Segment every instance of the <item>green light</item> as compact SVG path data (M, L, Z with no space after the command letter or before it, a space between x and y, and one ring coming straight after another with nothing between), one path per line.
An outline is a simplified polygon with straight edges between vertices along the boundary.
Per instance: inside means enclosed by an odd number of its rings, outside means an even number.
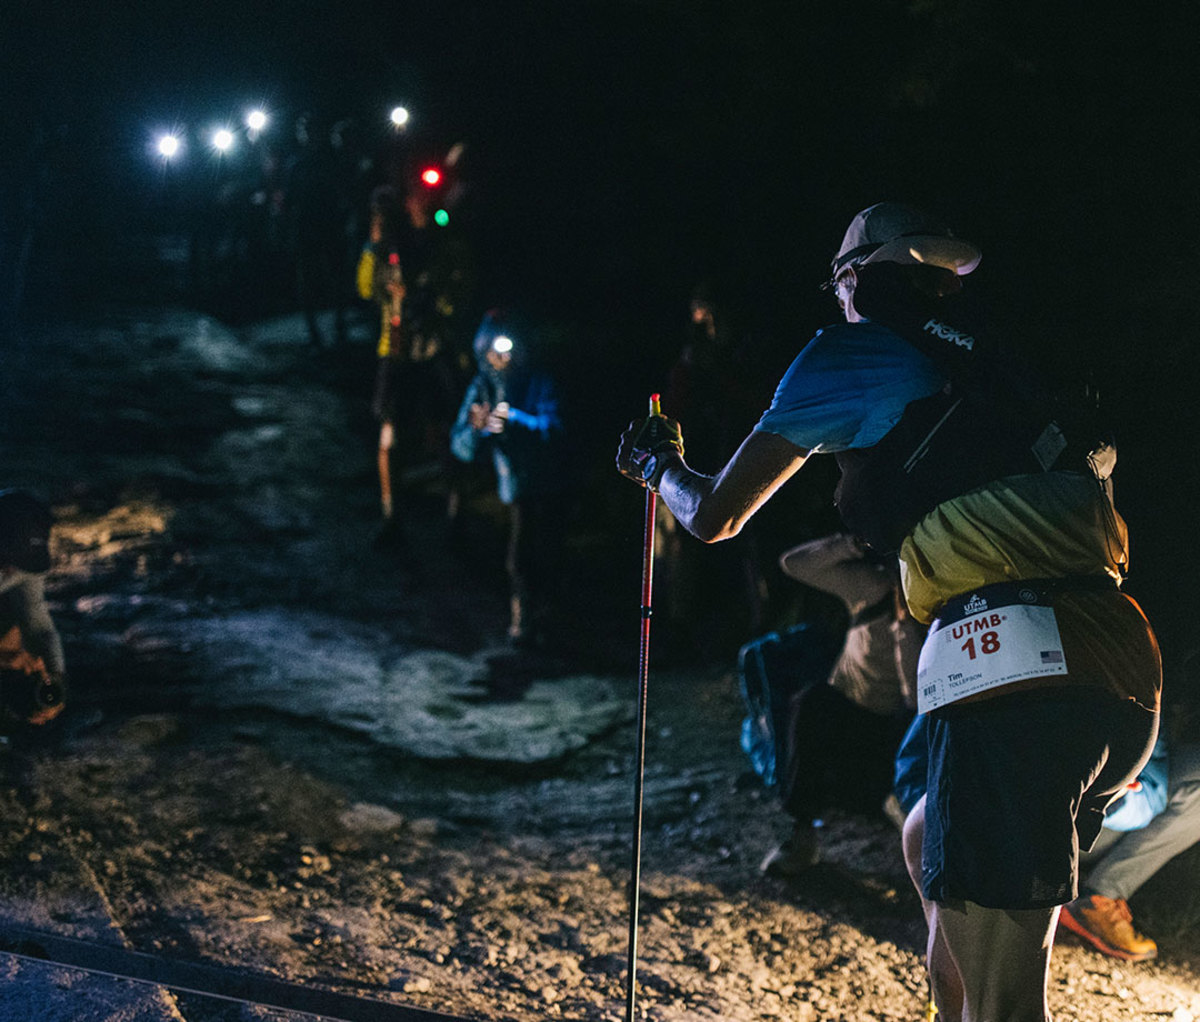
M447 226L450 220L448 212L444 209L439 208L434 213L433 218L436 224L441 227Z

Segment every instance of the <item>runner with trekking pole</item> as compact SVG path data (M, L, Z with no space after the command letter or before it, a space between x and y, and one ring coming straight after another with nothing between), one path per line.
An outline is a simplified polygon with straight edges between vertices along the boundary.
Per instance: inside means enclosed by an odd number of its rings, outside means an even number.
M1107 806L1139 772L1153 748L1159 725L1161 661L1153 632L1137 604L1118 588L1128 563L1128 530L1112 502L1111 474L1117 455L1081 388L1064 391L981 329L961 279L980 263L981 251L932 215L908 205L883 201L853 217L823 285L836 299L843 319L820 330L798 352L762 416L726 464L710 476L686 464L678 425L658 414L630 424L619 441L616 469L659 495L682 528L707 544L731 539L812 457L833 454L842 472L834 498L845 527L881 553L898 551L905 602L914 619L930 626L918 667L918 709L931 715L926 793L905 820L905 848L929 927L927 962L941 1018L1048 1022L1047 979L1058 908L1078 896L1079 851L1095 843Z

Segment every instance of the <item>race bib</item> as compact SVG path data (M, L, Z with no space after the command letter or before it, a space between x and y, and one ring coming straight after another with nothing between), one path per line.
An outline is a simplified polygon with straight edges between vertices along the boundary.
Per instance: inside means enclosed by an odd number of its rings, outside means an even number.
M939 617L924 643L919 659L917 679L919 712L924 713L963 698L1022 679L1068 673L1054 609L1037 590L1019 585L989 586L987 600L976 594L956 606L951 614Z

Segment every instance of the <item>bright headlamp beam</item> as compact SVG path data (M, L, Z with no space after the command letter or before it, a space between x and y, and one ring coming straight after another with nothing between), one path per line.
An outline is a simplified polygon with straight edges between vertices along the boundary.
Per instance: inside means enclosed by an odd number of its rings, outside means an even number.
M234 137L232 132L227 129L223 128L215 131L212 137L212 145L220 152L226 152L231 148L234 142Z
M178 137L172 134L164 134L159 137L156 146L158 153L166 159L170 159L177 155L180 149L180 141Z
M506 335L499 335L492 341L492 349L498 353L502 354L511 352L513 348L513 341Z
M260 109L254 109L249 112L246 117L246 125L252 131L256 132L260 131L266 126L268 118L265 112Z
M390 113L390 119L392 124L398 128L403 127L408 123L409 117L409 112L404 106L396 106Z

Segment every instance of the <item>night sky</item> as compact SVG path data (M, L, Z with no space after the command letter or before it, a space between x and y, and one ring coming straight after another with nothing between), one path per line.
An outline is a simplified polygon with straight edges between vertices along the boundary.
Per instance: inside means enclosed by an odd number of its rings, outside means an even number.
M156 199L155 169L145 150L153 128L171 122L197 123L263 101L282 123L305 110L374 124L397 101L414 111L414 137L436 149L464 140L473 199L470 225L489 299L528 304L565 325L585 359L605 369L621 424L632 395L656 386L679 341L687 295L700 277L721 278L751 332L778 366L837 311L817 289L850 216L879 199L904 199L939 209L985 252L972 282L1014 337L1095 379L1118 422L1123 457L1118 496L1134 530L1135 568L1149 578L1147 600L1187 619L1195 542L1185 535L1195 514L1189 452L1198 429L1191 379L1196 375L1199 103L1196 5L1181 2L1115 6L1000 0L893 0L832 4L719 2L695 0L390 3L170 3L3 5L6 224L12 225L14 196L37 172L45 138L60 145L54 210L44 215L64 256L120 247L120 223L131 222Z
M393 3L355 9L323 0L290 3L168 2L115 5L4 5L11 150L33 125L68 128L80 173L135 184L148 167L140 147L155 125L233 115L249 102L263 102L282 119L313 109L367 121L403 101L431 144L467 141L487 247L532 282L566 292L568 308L591 294L592 312L613 313L612 302L654 303L710 269L733 275L778 320L829 315L812 291L851 214L882 197L904 198L938 207L985 248L988 283L1006 298L1029 291L1020 276L1035 272L1046 311L1054 311L1044 274L1078 276L1071 293L1134 302L1193 252L1197 74L1193 48L1198 19L1181 4L1078 14L1045 3L930 0L829 5L684 2Z

